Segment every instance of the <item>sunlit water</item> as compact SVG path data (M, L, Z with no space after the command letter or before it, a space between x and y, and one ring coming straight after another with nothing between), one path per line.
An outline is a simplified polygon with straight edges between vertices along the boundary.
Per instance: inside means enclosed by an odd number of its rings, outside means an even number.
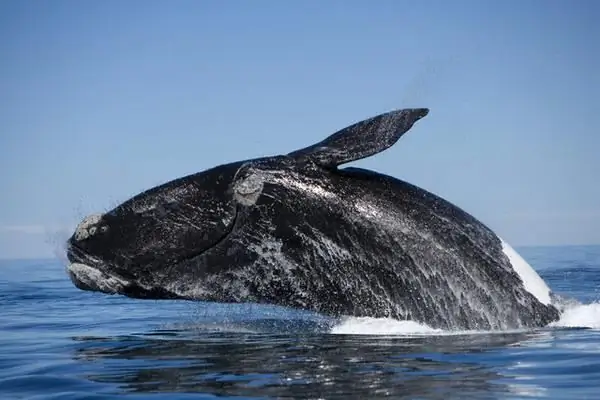
M79 291L72 286L59 261L1 261L0 267L0 399L34 398L77 399L119 398L125 394L139 398L311 398L368 399L384 397L415 399L600 399L600 247L518 248L556 292L575 299L555 326L533 331L511 332L444 332L413 323L381 319L355 318L339 321L312 314L256 305L222 305L169 301L145 301Z

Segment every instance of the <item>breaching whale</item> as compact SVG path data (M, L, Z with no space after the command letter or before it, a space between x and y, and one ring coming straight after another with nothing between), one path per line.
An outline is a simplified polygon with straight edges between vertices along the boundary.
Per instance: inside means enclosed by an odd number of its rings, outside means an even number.
M422 107L388 112L348 126L316 144L287 154L229 163L174 180L142 192L108 212L84 218L67 242L68 272L77 288L138 298L267 303L308 310L334 316L368 316L412 320L443 329L510 329L540 327L558 319L560 314L551 301L550 289L533 269L513 249L486 226L460 208L423 189L390 176L359 168L338 168L342 164L368 157L387 149L430 111Z

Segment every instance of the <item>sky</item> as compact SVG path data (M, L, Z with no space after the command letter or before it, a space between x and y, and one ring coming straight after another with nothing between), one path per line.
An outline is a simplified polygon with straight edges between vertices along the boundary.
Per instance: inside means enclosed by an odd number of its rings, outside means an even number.
M429 107L431 113L389 150L352 164L396 176L437 194L466 210L514 245L600 244L600 23L600 3L592 0L452 1L354 0L252 1L31 1L5 0L0 6L0 258L29 258L54 256L79 219L88 214L107 210L135 194L160 183L222 163L268 155L283 154L311 144L352 123L400 107Z

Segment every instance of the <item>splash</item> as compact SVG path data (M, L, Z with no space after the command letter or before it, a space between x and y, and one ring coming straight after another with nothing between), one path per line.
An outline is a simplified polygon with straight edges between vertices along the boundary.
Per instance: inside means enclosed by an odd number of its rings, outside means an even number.
M526 332L528 329L494 330L451 330L437 329L414 321L404 320L397 320L389 318L353 317L349 317L331 328L329 334L352 335L375 335L406 337L442 336L479 335L515 333Z
M562 312L560 320L554 323L550 324L551 327L572 328L576 327L583 328L600 329L600 302L596 302L589 304L573 303L565 306Z
M65 225L58 227L54 229L45 228L45 243L51 250L54 257L64 265L69 264L66 254L67 247L66 243L69 238L74 230L74 227L65 224Z
M503 331L450 331L432 328L425 324L421 324L414 321L404 321L387 318L353 317L348 317L331 328L329 334L354 335L382 335L405 336L430 336L471 334L502 333L516 332L519 330ZM581 328L600 329L600 302L588 304L584 304L576 302L571 302L563 306L560 320L550 324L549 327L554 328Z
M355 317L351 317L342 321L331 329L330 334L374 335L419 335L437 333L442 333L443 331L439 329L435 329L423 324L418 323L414 321L404 321L387 318Z

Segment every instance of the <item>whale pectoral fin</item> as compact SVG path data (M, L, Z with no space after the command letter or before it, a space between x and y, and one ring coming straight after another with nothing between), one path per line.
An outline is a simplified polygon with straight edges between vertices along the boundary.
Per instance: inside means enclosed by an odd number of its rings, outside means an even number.
M428 115L429 109L424 108L397 110L379 115L363 121L356 123L337 132L320 142L311 146L289 153L288 156L295 157L307 157L319 165L326 167L335 167L341 164L365 158L378 153L390 147L420 119Z

